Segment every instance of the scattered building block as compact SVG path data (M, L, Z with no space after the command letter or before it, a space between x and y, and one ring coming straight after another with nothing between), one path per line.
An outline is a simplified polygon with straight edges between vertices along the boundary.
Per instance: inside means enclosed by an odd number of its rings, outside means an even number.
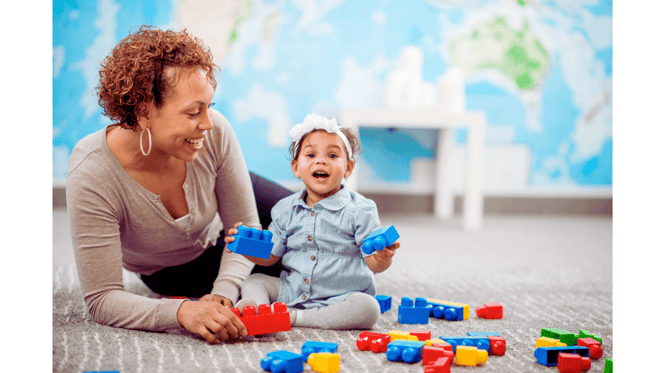
M331 373L340 372L341 357L339 354L327 352L320 352L316 353L313 353L308 356L307 362L310 366L314 372L325 373Z
M427 302L426 298L418 297L415 300L415 304L413 299L409 297L402 297L401 303L398 307L398 322L402 324L428 324L430 312L427 306Z
M538 337L536 341L536 348L541 347L548 347L563 346L567 346L566 344L561 342L557 339L546 337Z
M237 227L238 233L231 236L235 238L235 240L227 245L227 249L235 253L250 256L268 259L270 256L273 245L272 241L272 233L268 230L262 230L255 228L250 228L241 225Z
M588 371L591 367L591 363L588 357L583 357L577 354L573 353L562 353L564 352L558 354L557 369L562 373L579 373Z
M273 303L274 311L273 313L269 304L263 304L258 306L258 314L253 306L245 306L242 313L235 307L230 309L240 320L246 327L249 335L256 335L291 330L290 316L287 310L286 303L282 302Z
M426 342L426 346L431 346L442 347L452 352L453 350L452 345L440 339L429 339L424 342Z
M470 306L466 304L427 298L427 306L430 311L430 316L440 319L444 318L449 321L458 321L467 320L469 317L469 312Z
M428 365L432 363L442 357L454 357L455 353L450 350L443 347L434 346L430 346L424 345L423 350L422 359L423 365Z
M579 334L578 338L592 338L599 342L602 347L602 339L601 337L586 330L579 330Z
M603 354L603 350L600 343L596 340L592 338L589 337L585 338L578 338L577 343L578 347L579 346L589 347L589 357L595 359L600 359Z
M391 296L381 295L376 295L375 298L378 302L380 307L381 313L384 313L391 309L391 302L392 298Z
M467 336L478 336L482 337L484 336L488 337L490 346L489 352L490 354L500 356L505 355L506 349L506 340L500 336L498 332L467 332Z
M298 373L303 371L303 361L301 355L284 350L280 350L278 351L270 352L260 362L262 368L266 371L274 373Z
M417 342L418 338L412 335L411 336L408 332L393 330L388 333L390 336L392 341L399 339L412 340Z
M547 337L557 339L561 342L566 344L568 346L575 346L577 342L578 336L571 332L555 328L542 328L541 331L541 337Z
M376 353L385 352L389 343L390 343L392 339L391 335L387 334L377 333L364 331L360 333L359 337L356 342L356 345L359 350L366 351L370 350Z
M381 228L373 232L364 239L361 248L363 252L367 254L371 254L375 251L381 250L393 244L400 237L393 225Z
M338 345L337 343L327 342L310 341L306 341L302 346L301 354L303 361L307 361L309 355L313 353L326 352L333 353L337 352Z
M613 373L613 358L606 358L605 360L604 373Z
M459 365L468 366L484 365L487 361L488 355L488 351L478 348L474 346L458 346L455 357L455 364Z
M424 373L450 373L450 368L452 364L454 357L440 357L440 358L424 367Z
M479 318L490 319L503 319L503 306L499 303L486 303L482 306L476 308L476 313Z
M493 355L500 356L505 355L506 350L507 346L506 341L503 337L499 336L488 336L490 344L490 346L489 353Z
M417 337L419 341L425 341L431 339L431 331L429 330L414 330L409 333L409 334Z
M468 337L469 336L499 336L501 335L497 332L472 332L471 331L467 332Z
M440 339L452 345L453 352L456 352L459 346L470 346L478 348L489 352L490 346L489 339L488 337L474 336L440 336Z
M425 342L417 341L413 341L400 339L389 343L386 353L387 359L394 362L401 361L411 363L419 362L422 358Z
M557 364L558 358L559 353L574 353L579 355L583 357L589 357L589 350L587 347L577 346L567 346L565 347L541 347L537 348L534 352L534 356L536 357L538 363L543 365L550 366L554 366Z

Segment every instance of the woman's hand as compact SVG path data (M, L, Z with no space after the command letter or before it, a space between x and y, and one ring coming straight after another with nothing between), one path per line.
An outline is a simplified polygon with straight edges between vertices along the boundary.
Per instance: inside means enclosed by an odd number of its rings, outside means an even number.
M184 328L193 333L201 335L205 340L211 344L216 344L223 340L232 339L247 335L247 329L237 316L230 311L228 307L223 306L221 302L209 301L184 301L181 305L177 313L177 320Z
M233 302L228 298L215 294L216 295L211 294L207 294L200 298L200 301L210 301L215 302L227 307L233 307Z

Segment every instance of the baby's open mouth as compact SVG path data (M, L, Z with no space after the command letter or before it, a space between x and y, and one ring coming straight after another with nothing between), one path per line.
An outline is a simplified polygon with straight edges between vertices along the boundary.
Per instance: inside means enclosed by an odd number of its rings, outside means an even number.
M318 172L314 172L313 177L317 179L324 179L330 176L328 175L330 174L320 171L316 171Z

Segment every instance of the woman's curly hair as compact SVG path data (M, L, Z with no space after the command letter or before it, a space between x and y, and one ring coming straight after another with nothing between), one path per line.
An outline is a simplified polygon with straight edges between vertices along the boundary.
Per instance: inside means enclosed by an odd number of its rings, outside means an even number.
M110 54L101 62L100 80L96 90L104 115L117 122L123 128L134 129L139 117L146 115L149 103L153 103L160 108L178 81L180 69L176 69L176 74L163 74L166 68L173 67L202 69L214 89L217 85L215 74L219 67L214 64L210 50L201 40L189 34L186 29L181 31L161 30L151 26L142 26L135 32L130 34L116 45Z

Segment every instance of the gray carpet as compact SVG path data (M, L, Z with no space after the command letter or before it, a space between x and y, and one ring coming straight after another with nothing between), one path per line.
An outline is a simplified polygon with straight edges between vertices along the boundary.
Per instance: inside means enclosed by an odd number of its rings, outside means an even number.
M426 216L382 216L382 225L394 224L401 236L402 246L392 267L376 277L378 292L393 296L393 309L383 315L373 331L430 329L433 335L465 335L467 331L497 331L507 340L506 356L490 356L484 366L478 368L453 366L452 372L480 369L485 372L553 372L558 370L537 364L533 355L535 343L541 328L558 328L574 332L584 328L603 337L604 357L600 360L592 360L591 372L603 372L605 357L612 357L612 217L488 216L481 232L473 234L463 233L459 219L441 222ZM283 349L298 353L306 340L338 342L342 372L423 372L422 364L392 363L382 354L358 351L354 344L360 331L333 331L299 328L266 337L251 337L213 346L187 332L175 331L160 333L118 329L95 324L85 310L68 241L65 212L55 212L54 217L53 339L53 372L71 372L116 370L122 372L261 372L259 361L269 352ZM397 304L403 296L421 296L469 304L472 310L470 320L455 322L433 319L427 325L402 325L397 322ZM475 308L490 301L504 304L504 318L499 321L476 318ZM133 273L125 272L125 284L128 291L156 298ZM303 370L312 371L306 363Z

